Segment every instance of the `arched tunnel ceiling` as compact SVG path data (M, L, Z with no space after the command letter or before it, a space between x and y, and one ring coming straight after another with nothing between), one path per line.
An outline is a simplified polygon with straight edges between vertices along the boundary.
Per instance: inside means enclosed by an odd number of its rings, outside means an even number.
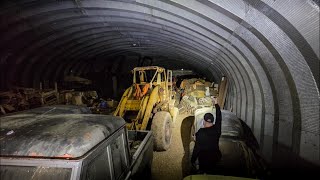
M12 85L25 85L30 86L44 79L56 80L62 77L72 69L79 75L92 71L92 64L101 68L118 61L122 61L121 56L152 57L154 64L170 68L182 68L191 69L217 82L224 76L228 77L230 85L228 93L228 108L231 109L253 129L255 135L267 152L272 148L273 142L279 142L295 153L311 161L319 161L320 154L319 121L319 6L318 1L306 0L223 0L192 0L188 1L178 0L173 1L161 0L104 0L44 1L22 0L18 1L1 1L0 24L1 87L6 88ZM135 64L134 60L127 59L128 63Z

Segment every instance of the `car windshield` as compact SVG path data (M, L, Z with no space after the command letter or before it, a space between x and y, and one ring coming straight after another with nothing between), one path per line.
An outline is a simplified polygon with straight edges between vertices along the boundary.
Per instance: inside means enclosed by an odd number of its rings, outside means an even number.
M72 170L71 168L65 168L47 167L37 166L39 167L31 166L17 166L1 165L0 170L0 179L12 180L23 179L44 180L42 179L49 180L58 180L56 179L62 180L66 180L70 179Z

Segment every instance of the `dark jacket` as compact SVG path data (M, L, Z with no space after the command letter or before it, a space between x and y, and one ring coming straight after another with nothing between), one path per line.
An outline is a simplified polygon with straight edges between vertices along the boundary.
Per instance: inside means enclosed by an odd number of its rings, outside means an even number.
M216 108L216 119L215 123L212 127L206 128L201 128L196 134L196 141L191 160L192 163L194 163L198 157L199 163L199 169L205 172L210 172L210 170L215 167L214 166L221 158L221 153L219 147L219 139L221 135L221 113L220 106L216 104L215 106Z

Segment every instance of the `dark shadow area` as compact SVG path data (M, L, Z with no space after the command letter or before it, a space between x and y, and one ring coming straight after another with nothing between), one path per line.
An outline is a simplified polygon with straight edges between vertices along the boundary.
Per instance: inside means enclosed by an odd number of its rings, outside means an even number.
M216 164L215 169L216 174L219 175L231 176L240 177L247 177L249 178L256 177L251 174L249 167L248 169L249 162L248 161L250 155L246 153L250 150L249 149L248 147L243 145L243 141L236 140L228 138L222 137L221 137L219 141L219 147L221 151L222 155L222 157L220 161Z
M288 179L286 178L293 179L319 179L320 166L310 162L300 157L297 154L293 153L291 148L279 143L274 143L273 156L271 164L267 163L260 151L260 146L251 130L244 121L240 120L244 132L243 137L247 146L251 148L257 160L260 164L258 165L262 166L263 170L260 174L259 178L262 179Z
M194 120L194 116L189 116L182 120L180 129L181 131L181 136L184 152L184 156L183 156L181 165L182 167L182 173L183 177L188 176L190 173L190 157L192 152L190 152L189 146L191 138L190 140L190 138L191 128L193 124Z
M275 148L274 148L272 161L271 168L271 178L269 179L281 179L285 178L302 179L319 179L320 177L319 173L320 171L320 166L302 158L298 155L292 152L291 148L286 146L282 144L275 144Z
M260 146L251 129L243 120L239 119L240 122L243 130L243 139L246 145L252 152L254 156L256 162L256 166L254 170L256 175L259 179L270 179L271 172L270 168L270 164L266 161L260 150Z
M241 123L243 130L243 137L245 140L247 146L251 148L256 150L260 150L260 148L259 144L250 128L243 120L239 119Z

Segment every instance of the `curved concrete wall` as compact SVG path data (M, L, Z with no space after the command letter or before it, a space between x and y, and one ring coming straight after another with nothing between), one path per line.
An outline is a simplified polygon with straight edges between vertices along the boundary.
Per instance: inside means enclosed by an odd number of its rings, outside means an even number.
M306 160L319 164L320 153L319 148L320 141L319 134L320 125L319 120L319 10L318 1L306 0L266 0L262 1L258 0L171 0L137 0L45 1L22 0L15 2L1 2L0 10L0 27L1 87L5 88L15 84L31 86L44 79L55 80L60 78L71 70L79 75L89 73L94 66L103 70L113 66L115 62L122 61L122 70L129 70L140 56L149 56L155 58L153 63L170 68L179 67L191 69L217 82L225 75L229 78L230 85L227 101L227 109L232 109L238 117L244 120L253 131L266 157L276 159L284 154L291 158L296 155ZM133 58L120 58L129 55Z

